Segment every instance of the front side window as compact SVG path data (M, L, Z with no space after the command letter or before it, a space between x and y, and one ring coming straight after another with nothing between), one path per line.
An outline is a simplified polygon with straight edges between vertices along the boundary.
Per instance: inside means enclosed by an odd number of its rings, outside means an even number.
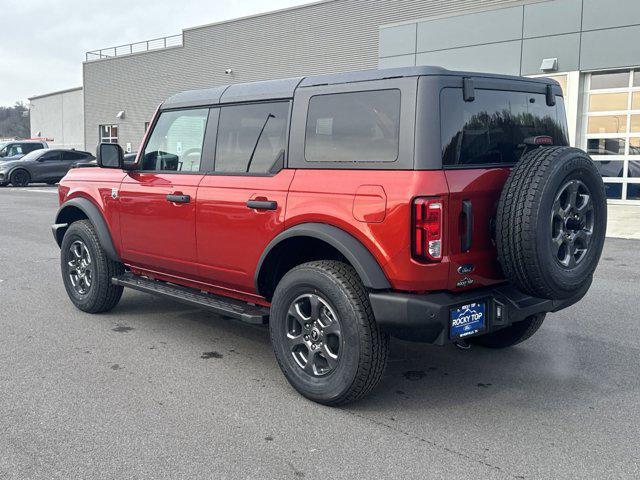
M10 156L21 155L24 153L21 145L19 144L13 144L8 147L8 151L7 156Z
M100 143L118 143L118 125L99 125L99 133Z
M445 88L441 95L443 164L449 166L466 166L516 164L527 150L526 140L541 136L550 137L552 145L561 146L568 146L568 136L566 126L566 116L562 97L557 97L556 106L547 106L545 95L522 92L484 90L476 89L475 101L464 102L462 88Z
M207 108L173 111L166 111L161 114L156 123L143 153L141 163L141 170L152 171L197 172L200 168L204 135L209 112Z
M401 95L399 90L380 90L374 91L354 92L313 96L310 100L306 126L305 157L308 162L392 162L397 161L399 150L400 110Z
M281 165L285 155L286 133L289 111L289 102L283 102L221 107L216 149L215 166L215 172L242 173L267 173L273 170L277 165Z

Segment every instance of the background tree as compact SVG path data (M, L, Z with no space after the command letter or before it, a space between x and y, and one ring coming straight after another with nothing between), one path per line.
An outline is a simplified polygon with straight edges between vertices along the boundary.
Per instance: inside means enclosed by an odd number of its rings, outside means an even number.
M12 107L0 107L0 138L11 138L15 137L20 138L30 138L30 127L29 110L22 102L18 102Z

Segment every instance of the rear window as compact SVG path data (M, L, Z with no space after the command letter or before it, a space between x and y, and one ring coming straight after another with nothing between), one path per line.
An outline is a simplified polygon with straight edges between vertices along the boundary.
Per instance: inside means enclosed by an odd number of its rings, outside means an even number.
M399 147L400 104L401 96L399 90L381 90L320 95L310 98L306 129L305 157L308 162L393 162L397 160Z
M486 90L476 89L474 102L464 102L462 89L454 88L445 88L441 94L443 162L444 166L477 166L515 164L526 151L525 139L540 136L550 136L554 145L564 146L569 144L566 126L566 116L562 97L557 97L556 106L547 106L545 95L532 93Z

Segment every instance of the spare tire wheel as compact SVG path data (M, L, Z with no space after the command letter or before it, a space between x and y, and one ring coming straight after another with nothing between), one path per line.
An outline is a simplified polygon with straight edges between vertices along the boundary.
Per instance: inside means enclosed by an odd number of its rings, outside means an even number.
M567 147L549 147L532 150L513 168L503 189L498 207L496 223L496 243L499 261L506 277L522 291L536 297L551 299L566 299L576 295L588 287L600 258L605 238L607 218L606 198L603 181L594 163L586 153L578 149Z

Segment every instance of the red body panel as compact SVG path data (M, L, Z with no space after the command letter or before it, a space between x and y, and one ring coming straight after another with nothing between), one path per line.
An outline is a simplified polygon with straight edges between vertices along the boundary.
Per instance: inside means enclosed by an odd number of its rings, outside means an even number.
M124 262L132 265L177 275L190 276L197 276L196 214L197 190L203 175L161 173L129 173L123 180L119 188L120 236L122 249L121 256ZM190 203L172 203L165 198L170 194L190 195Z
M496 284L504 280L497 258L497 253L491 230L492 221L495 217L502 188L510 172L509 168L496 168L492 169L471 169L449 170L445 172L450 192L449 206L447 211L449 219L449 238L448 247L450 266L449 282L447 288L451 290L462 290L456 287L457 282L467 277L474 281L467 288L471 288L475 286ZM461 217L463 200L470 200L473 212L473 221L472 242L470 250L466 252L461 251L462 222ZM473 272L466 274L458 274L458 268L462 265L473 265Z
M289 193L286 221L287 228L303 223L316 222L331 224L346 231L358 239L375 257L394 289L412 291L442 290L448 281L449 270L446 250L442 262L426 264L415 262L411 257L411 202L415 196L442 196L446 209L448 189L443 171L367 170L314 170L306 169L297 171ZM356 212L361 211L362 205L366 205L367 214L373 221L365 222L354 217L354 203ZM356 192L362 192L362 186L367 186L366 190L369 194L369 200L363 202L361 198L356 199ZM386 202L374 199L384 190ZM381 210L386 203L386 211L375 212L375 205ZM372 196L371 191L378 193Z
M60 186L61 202L73 196L83 196L92 200L101 210L108 224L117 250L124 262L136 272L149 274L158 278L262 304L267 302L256 294L254 283L255 270L260 257L271 240L286 228L305 223L316 222L333 225L356 237L374 256L394 289L415 292L442 290L461 290L455 284L468 275L474 282L469 288L503 281L490 231L490 219L494 216L501 189L510 170L496 169L416 171L402 170L284 170L273 176L251 176L136 173L124 174L120 170L92 169L72 169ZM442 261L433 263L419 262L411 258L411 207L413 199L420 196L441 198L444 208ZM474 223L472 248L466 254L460 250L462 200L470 200L473 205ZM257 210L248 208L246 204L249 199L277 201L276 210ZM183 194L192 197L189 204L175 204L166 200L166 194ZM475 266L473 272L465 275L458 273L458 266L467 264ZM112 189L118 189L118 199L112 199Z
M271 240L284 230L285 215L288 190L296 170L283 170L273 176L255 176L209 175L205 176L198 190L196 231L198 248L199 274L201 280L219 287L238 291L254 293L254 273L260 257ZM247 207L247 200L266 200L278 202L275 210L255 210Z

